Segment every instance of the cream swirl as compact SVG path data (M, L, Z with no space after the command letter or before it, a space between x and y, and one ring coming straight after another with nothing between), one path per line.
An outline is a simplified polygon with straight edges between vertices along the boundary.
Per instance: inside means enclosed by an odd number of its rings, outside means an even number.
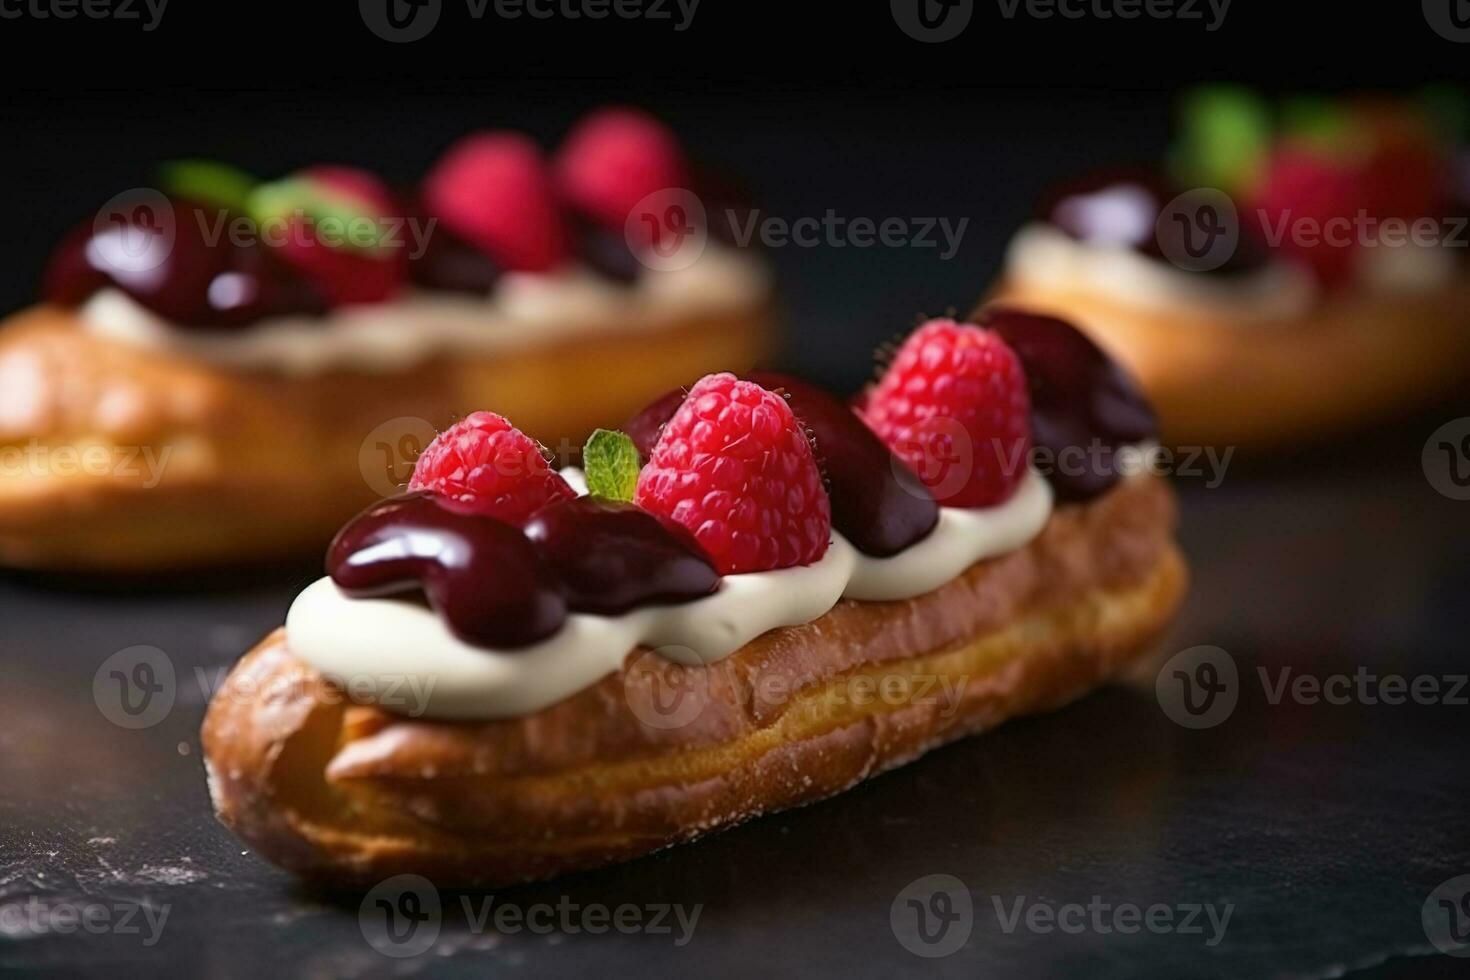
M1294 316L1309 308L1318 295L1310 275L1286 263L1274 262L1259 270L1228 278L1191 273L1121 245L1097 245L1077 241L1058 229L1039 223L1023 227L1012 239L1006 255L1006 276L1022 286L1059 290L1085 290L1149 308L1167 309L1185 305L1214 309L1240 320L1269 320Z
M928 536L896 555L878 559L860 553L836 532L824 557L810 566L725 576L714 595L685 604L642 607L614 617L573 613L558 632L533 646L505 652L471 646L453 636L433 611L421 605L393 599L352 599L326 577L312 584L297 598L286 618L286 643L293 654L358 696L385 702L406 685L424 695L415 712L443 719L486 719L522 716L561 701L619 669L630 651L641 644L672 660L692 665L715 663L769 630L814 621L844 598L868 601L904 600L933 590L977 562L1016 550L1041 532L1052 512L1053 492L1040 473L1031 468L1009 501L984 509L941 508L940 522Z
M88 331L98 336L177 353L231 368L268 370L288 375L311 375L342 368L386 373L401 371L442 352L511 350L612 330L649 331L690 316L736 311L766 302L771 286L765 266L749 255L710 243L693 263L667 272L648 268L634 284L622 287L581 268L551 274L507 273L491 296L481 298L463 294L418 292L381 304L341 307L323 318L288 316L265 320L237 332L183 329L164 320L117 289L102 289L80 307L79 316Z

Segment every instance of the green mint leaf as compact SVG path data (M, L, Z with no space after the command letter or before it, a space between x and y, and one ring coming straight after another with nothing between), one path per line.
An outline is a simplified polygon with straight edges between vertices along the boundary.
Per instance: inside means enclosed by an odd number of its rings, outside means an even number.
M632 500L640 468L639 454L631 438L622 432L597 428L584 446L583 461L589 492L594 496L610 500L625 502Z
M1337 100L1321 95L1299 95L1284 99L1282 106L1282 128L1286 136L1306 145L1331 154L1343 152L1353 135L1353 121L1349 110Z
M1171 155L1176 177L1186 186L1217 187L1229 193L1247 193L1264 169L1273 138L1269 109L1263 100L1247 89L1234 86L1210 86L1191 90L1181 99L1179 117L1179 137Z
M377 216L372 214L358 201L317 181L302 177L289 177L282 180L260 185L252 190L247 203L247 212L259 225L286 220L299 212L316 224L318 236L326 233L331 244L357 251L370 257L387 259L392 253L391 249L381 248L387 230Z
M201 159L185 159L166 162L159 167L159 177L164 189L172 195L246 214L250 195L258 183L256 178L231 166L214 161Z

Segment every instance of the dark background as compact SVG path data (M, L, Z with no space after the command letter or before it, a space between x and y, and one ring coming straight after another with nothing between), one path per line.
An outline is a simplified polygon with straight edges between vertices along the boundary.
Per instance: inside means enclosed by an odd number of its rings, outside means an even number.
M15 273L0 280L0 311L28 303L52 243L116 192L150 183L158 160L213 155L266 177L324 160L366 166L403 185L419 178L451 141L477 127L530 131L550 148L586 109L612 100L640 104L669 120L695 154L742 174L763 212L790 220L834 210L842 216L970 219L959 255L945 262L935 249L782 248L773 255L792 320L802 327L791 342L794 364L825 381L852 387L866 375L871 346L910 326L918 313L970 307L996 272L1005 241L1049 183L1099 165L1154 160L1167 143L1173 100L1180 88L1202 81L1246 81L1273 90L1408 90L1425 83L1467 78L1467 46L1447 42L1430 29L1417 3L1373 4L1374 9L1234 0L1221 28L1211 34L1201 21L1005 19L996 0L977 0L971 24L954 42L922 45L900 32L886 4L702 1L688 31L677 33L668 21L471 20L461 0L447 0L437 27L422 41L390 45L368 32L353 6L311 11L306 3L208 4L172 0L155 32L124 21L0 21L7 97L0 101L10 234L0 237L0 259Z
M0 930L0 966L40 974L140 971L186 976L439 974L882 975L923 970L950 976L1459 976L1466 962L1435 954L1420 923L1421 904L1439 882L1470 871L1470 708L1272 704L1251 684L1228 723L1201 733L1170 724L1153 698L1151 678L945 750L835 800L621 868L504 894L508 902L704 902L695 942L680 950L654 936L472 936L451 914L437 948L418 960L387 961L363 942L355 897L311 895L249 853L209 817L196 735L204 700L192 670L218 671L274 624L315 569L303 566L262 582L156 595L145 582L120 595L0 577L0 902L168 902L172 915L157 948L127 936ZM743 172L768 215L970 218L962 250L787 248L773 252L790 326L788 363L829 383L852 387L869 372L871 348L926 313L970 306L996 273L1005 241L1047 184L1098 164L1153 159L1163 150L1174 93L1199 80L1244 80L1272 89L1406 90L1428 81L1467 80L1467 47L1436 36L1414 2L1330 6L1237 0L1217 33L1196 22L1009 21L984 2L961 39L923 46L899 32L885 4L704 1L688 33L650 22L473 22L453 3L427 40L392 46L368 34L351 5L172 3L155 33L124 22L0 20L0 197L9 226L0 239L0 312L30 303L50 243L118 190L147 183L159 159L214 155L268 176L324 159L364 165L410 182L456 137L477 126L526 129L550 143L587 107L632 100L669 119L695 153ZM1470 409L1464 399L1289 454L1237 455L1220 489L1181 479L1184 543L1196 573L1192 597L1161 654L1208 643L1230 650L1245 676L1286 665L1321 675L1358 669L1434 675L1464 670L1470 531L1466 506L1433 493L1418 463L1428 433ZM988 916L988 895L1084 902L1099 894L1115 902L1234 902L1234 920L1219 948L1188 936L1003 935ZM889 902L907 882L932 872L958 875L973 891L981 919L967 948L945 960L921 961L900 948L888 926ZM179 702L165 723L140 733L103 720L91 698L91 677L107 655L137 643L165 649L180 672Z

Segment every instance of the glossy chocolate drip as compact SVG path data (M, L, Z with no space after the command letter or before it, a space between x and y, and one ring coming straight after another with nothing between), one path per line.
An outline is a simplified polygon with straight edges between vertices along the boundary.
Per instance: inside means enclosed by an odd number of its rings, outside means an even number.
M1133 378L1084 333L1063 320L1002 308L984 309L975 322L998 333L1020 358L1027 377L1031 398L1033 443L1049 456L1047 477L1062 501L1078 501L1093 498L1116 484L1120 477L1114 461L1115 450L1157 439L1158 425L1153 409Z
M573 214L571 220L574 247L578 258L588 267L603 276L624 285L635 283L644 272L644 266L630 246L622 229L608 228L583 215Z
M711 594L717 587L720 578L712 562L683 527L632 504L582 497L545 506L528 521L524 532L559 579L572 610L613 616L642 605L685 602Z
M486 296L490 294L503 272L500 266L491 256L455 235L441 222L436 222L429 233L422 254L409 260L409 275L414 284L426 289Z
M324 295L261 244L233 242L228 233L229 215L188 201L172 200L171 213L159 214L144 206L110 224L87 224L70 233L52 255L42 291L49 302L75 307L103 288L117 288L147 309L181 328L229 329L245 326L264 318L290 314L323 315L328 306ZM219 237L211 239L209 229L217 229Z
M1158 221L1166 206L1186 189L1174 185L1162 175L1140 168L1103 171L1060 186L1045 198L1039 212L1041 219L1080 243L1101 247L1127 248L1162 263L1171 264L1168 256L1189 254L1182 236L1198 234L1195 230L1173 220ZM1224 263L1191 274L1219 277L1237 276L1262 269L1268 262L1268 254L1254 236L1241 233Z
M336 585L352 598L377 598L421 591L454 634L466 643L498 650L527 646L556 632L565 622L568 606L553 572L520 528L457 508L446 499L426 494L410 494L375 504L348 524L338 535L329 551L326 570Z

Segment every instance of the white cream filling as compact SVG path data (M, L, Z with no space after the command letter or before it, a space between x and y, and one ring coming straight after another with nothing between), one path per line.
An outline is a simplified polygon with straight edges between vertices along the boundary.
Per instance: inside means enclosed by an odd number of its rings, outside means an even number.
M614 617L573 613L558 632L534 645L512 651L497 651L469 645L454 636L434 612L423 606L391 599L351 599L324 577L300 594L286 617L286 643L293 654L356 695L392 708L405 704L404 691L416 691L412 713L447 719L484 719L522 716L559 702L618 670L633 647L647 645L666 658L691 665L716 663L770 629L815 621L844 597L875 601L908 599L934 590L977 562L1016 550L1040 533L1052 513L1053 493L1041 474L1032 468L1008 502L986 509L942 508L939 523L927 537L895 556L879 559L863 555L835 531L827 553L814 565L723 577L715 594L685 604L643 607Z
M268 370L289 375L311 375L342 368L379 372L399 372L442 352L512 350L600 332L654 330L687 317L737 311L765 303L771 288L767 269L752 256L710 242L696 260L682 268L664 271L646 268L635 284L619 285L578 267L551 274L508 273L489 297L416 291L387 303L340 308L321 318L294 316L269 319L237 331L188 330L167 322L116 289L101 290L80 307L80 319L93 335L171 352L231 368Z
M1318 292L1309 274L1286 263L1273 263L1260 270L1227 279L1188 272L1139 253L1126 246L1107 246L1083 243L1048 225L1033 224L1023 227L1009 243L1006 260L1006 277L1025 286L1059 290L1083 290L1156 310L1185 306L1206 307L1242 320L1267 320L1295 316L1310 308Z
M1006 263L1007 276L1025 285L1048 289L1083 290L1156 309L1186 305L1204 307L1240 320L1281 320L1305 313L1320 297L1309 273L1286 262L1274 262L1258 271L1230 278L1194 274L1141 254L1128 247L1083 243L1048 225L1034 223L1019 230L1008 248ZM1457 257L1444 245L1407 243L1362 248L1355 262L1359 281L1372 293L1413 294L1440 288L1455 277Z

